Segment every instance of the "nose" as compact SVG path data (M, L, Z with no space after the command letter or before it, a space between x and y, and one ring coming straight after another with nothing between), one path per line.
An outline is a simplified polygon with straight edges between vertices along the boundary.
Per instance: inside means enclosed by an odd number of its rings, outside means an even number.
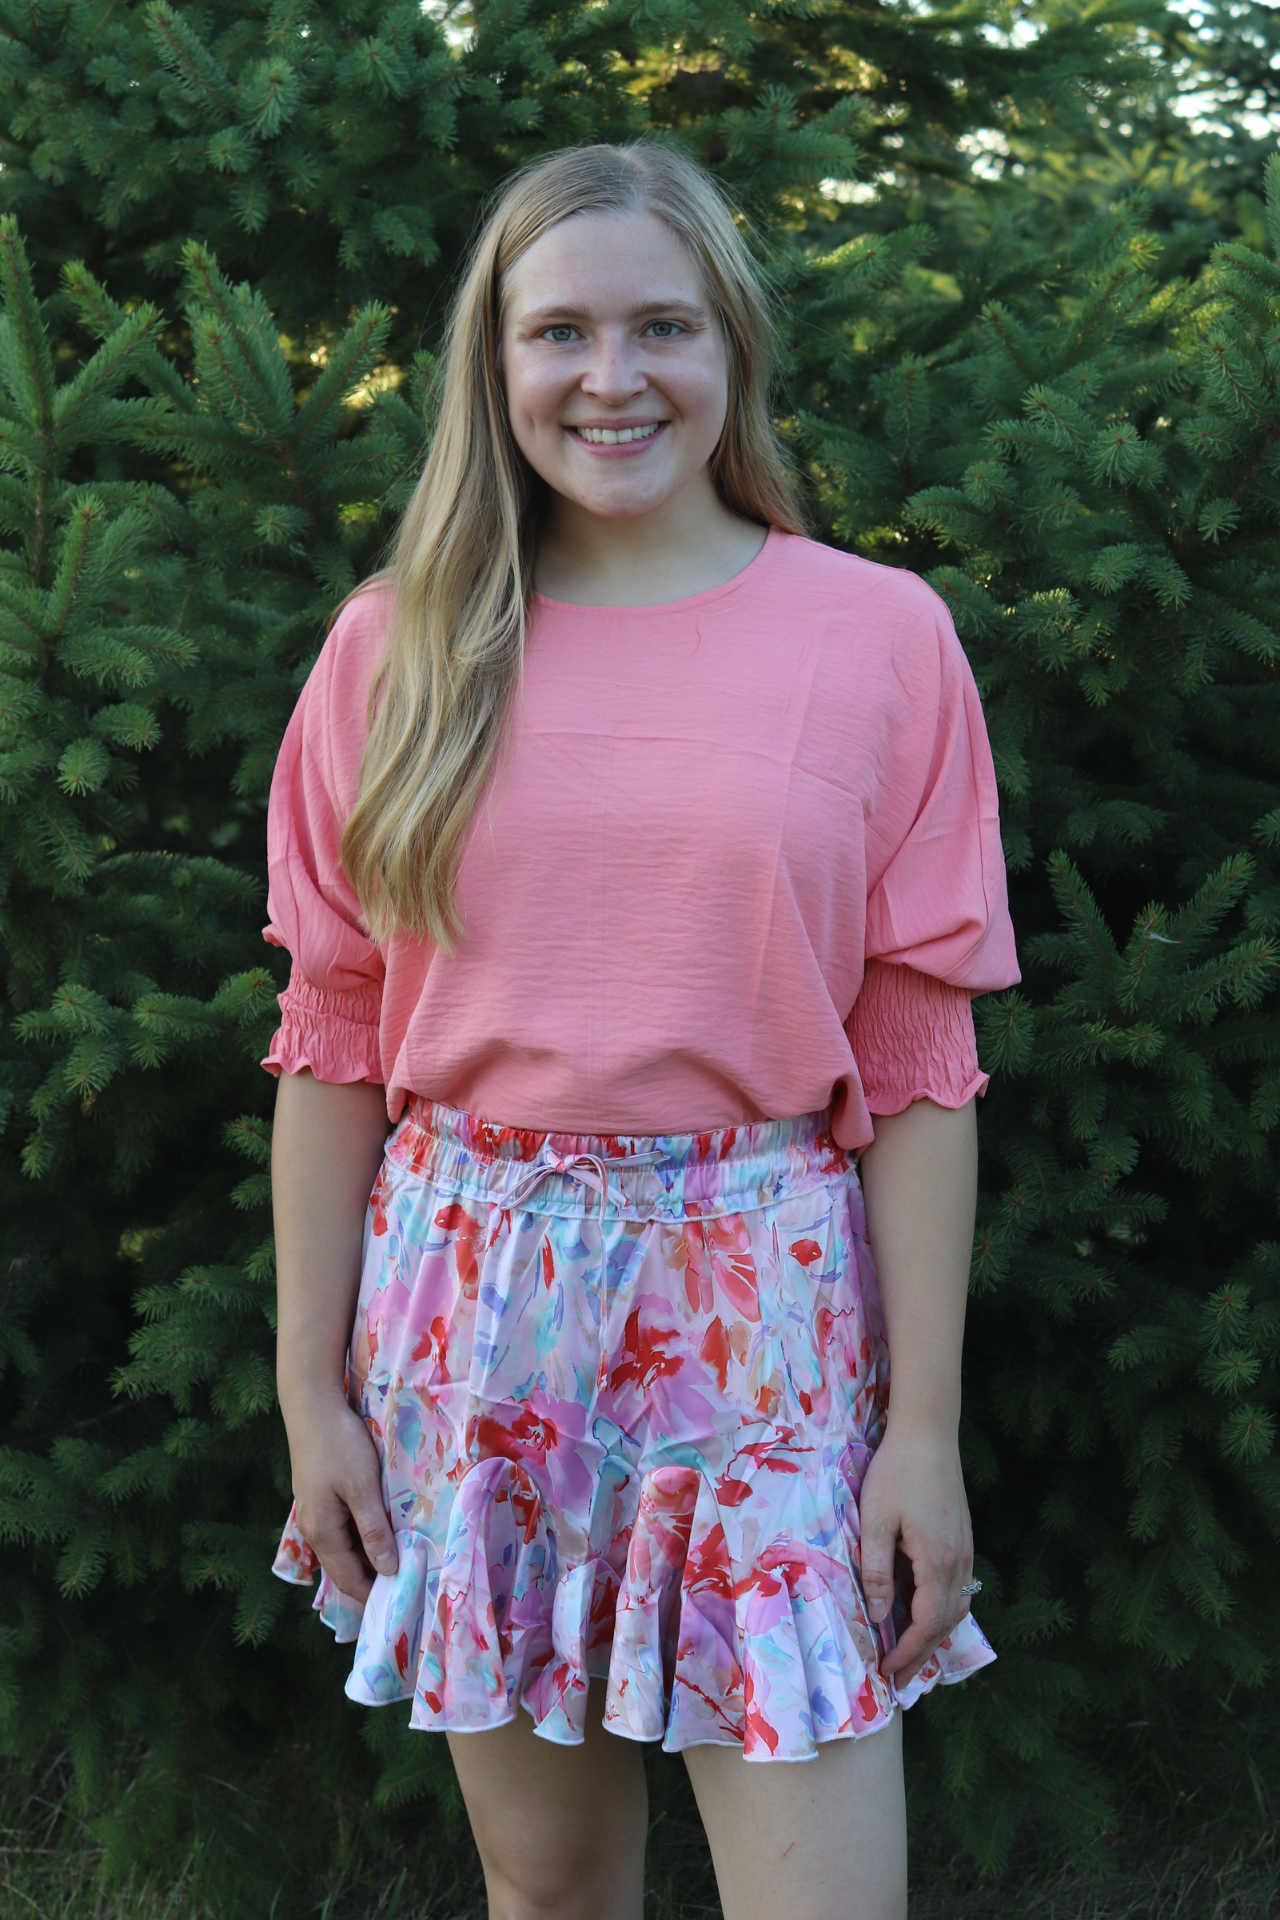
M581 377L582 390L606 404L616 406L624 405L647 389L647 377L644 371L642 346L626 329L601 329L597 336L589 362Z

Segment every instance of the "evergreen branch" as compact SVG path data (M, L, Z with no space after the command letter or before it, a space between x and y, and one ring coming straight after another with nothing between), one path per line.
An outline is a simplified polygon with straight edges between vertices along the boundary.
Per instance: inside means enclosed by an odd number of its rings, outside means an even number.
M129 317L125 308L116 301L88 270L82 261L72 261L62 267L63 283L73 302L82 325L98 339L105 339L125 325Z
M88 563L96 528L102 517L102 508L96 499L89 497L81 502L71 517L57 573L48 599L41 678L45 677L51 665L72 607L76 592Z
M56 393L56 376L33 287L27 255L14 215L0 217L0 290L7 319L15 329L22 354L21 366L25 377L23 399L32 412L37 433L47 442L54 420Z
M1276 418L1271 425L1255 457L1232 493L1231 498L1234 503L1239 503L1251 489L1260 471L1280 437L1280 418ZM1270 529L1268 538L1277 538L1278 529Z
M1215 365L1225 389L1231 393L1242 410L1252 416L1257 427L1262 429L1266 424L1266 418L1261 409L1248 392L1246 384L1237 372L1235 359L1228 350L1230 342L1220 333L1211 337L1205 344L1205 352Z
M224 114L234 114L238 103L235 89L219 64L197 35L165 0L153 0L144 13L147 30L165 65L180 83L191 100Z
M66 444L69 429L77 415L85 415L79 437L108 438L109 430L100 410L102 402L115 393L124 380L139 369L146 350L150 348L159 322L158 310L146 304L127 316L71 381L57 391L54 414L58 430L58 441Z
M387 309L379 303L370 303L362 309L331 353L324 369L306 395L292 439L295 447L300 448L321 429L332 428L333 417L342 401L364 373L374 365L386 339L391 317Z
M184 250L184 266L192 296L188 314L197 346L197 367L216 387L220 384L242 416L270 438L276 449L292 430L294 409L292 386L269 313L260 296L229 287L211 254L193 241Z
M998 336L1020 372L1030 385L1038 377L1021 350L1022 343L1018 339L1010 317L1002 306L993 302L982 309L982 318Z
M1050 855L1046 865L1055 897L1064 916L1074 922L1078 937L1082 937L1089 951L1101 967L1114 994L1119 956L1091 893L1065 852L1058 851Z
M1280 540L1280 526L1263 529L1255 533L1239 536L1218 544L1214 550L1213 559L1227 559L1236 553L1261 545L1274 543Z
M0 219L0 293L9 325L14 329L20 351L13 370L21 379L21 396L32 415L37 434L45 447L45 457L36 471L32 509L35 526L30 577L33 585L41 583L48 540L50 458L49 448L54 418L56 382L52 359L38 309L25 249L14 216L6 215Z
M1110 279L1096 297L1083 327L1076 330L1075 340L1062 363L1063 371L1068 370L1076 364L1110 304L1115 294L1135 274L1132 264L1127 261L1114 271ZM1119 324L1123 323L1124 316L1119 316Z
M45 596L26 587L12 583L0 571L0 620L5 615L16 621L33 643L31 650L33 656L39 653L44 644L46 605ZM9 645L14 637L10 631Z

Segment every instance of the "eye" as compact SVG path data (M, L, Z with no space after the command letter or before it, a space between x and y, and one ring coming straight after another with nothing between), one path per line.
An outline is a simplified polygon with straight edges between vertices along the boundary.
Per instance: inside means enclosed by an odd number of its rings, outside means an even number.
M683 330L678 323L668 320L658 320L651 323L649 330L659 339L668 339L676 337Z
M560 323L545 329L545 337L551 340L553 344L567 344L575 335L576 329L567 323Z

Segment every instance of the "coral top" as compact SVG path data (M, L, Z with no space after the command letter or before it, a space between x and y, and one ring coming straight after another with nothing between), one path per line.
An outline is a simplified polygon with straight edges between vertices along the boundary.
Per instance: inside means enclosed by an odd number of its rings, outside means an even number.
M294 965L266 1066L331 1081L384 1083L393 1121L411 1091L508 1126L594 1134L690 1132L832 1108L835 1139L854 1150L873 1139L871 1113L896 1113L921 1096L955 1108L987 1085L976 1060L970 997L1019 980L1007 903L993 766L976 687L944 603L916 576L772 530L756 560L728 583L676 603L632 608L585 607L534 597L509 743L472 823L456 891L465 932L452 958L424 939L398 935L379 946L369 937L339 859L340 834L357 792L370 680L384 644L388 594L372 589L340 614L303 690L278 757L269 810L269 941L289 949Z

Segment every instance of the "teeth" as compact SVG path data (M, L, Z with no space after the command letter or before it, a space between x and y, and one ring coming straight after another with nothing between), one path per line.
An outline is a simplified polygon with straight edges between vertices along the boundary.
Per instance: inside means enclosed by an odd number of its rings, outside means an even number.
M579 436L591 444L624 444L647 439L657 432L661 423L653 423L641 427L616 430L604 428L582 427L574 429Z

